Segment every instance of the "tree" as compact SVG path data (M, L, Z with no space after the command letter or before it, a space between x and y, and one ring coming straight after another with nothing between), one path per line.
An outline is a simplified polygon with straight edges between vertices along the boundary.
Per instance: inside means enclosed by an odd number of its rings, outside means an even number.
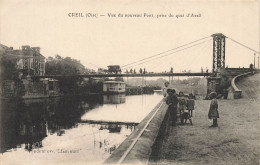
M15 84L15 89L16 93L14 93L18 96L23 96L25 92L24 86L21 79L20 78L20 73L18 68L17 70L17 64L18 58L14 56L6 54L2 54L0 57L0 82L2 82L6 80L13 80Z
M57 54L55 58L52 57L48 57L47 59L45 73L47 75L72 75L83 74L87 72L88 72L86 68L77 60L70 57L68 57L64 58Z
M140 68L139 73L142 74L142 68Z
M14 80L18 78L19 76L19 71L16 67L16 62L19 60L16 58L11 56L3 55L2 57L1 55L0 62L0 68L1 66L0 74L0 78L3 80Z
M55 58L49 57L47 58L46 67L46 75L65 75L63 76L70 75L75 75L84 74L90 72L91 70L86 68L81 64L79 60L74 59L70 57L66 57L64 58L57 54ZM102 83L98 83L89 81L83 81L85 80L81 77L74 76L76 77L64 77L59 79L59 87L61 92L65 95L83 95L90 92L95 92L99 93L102 92Z

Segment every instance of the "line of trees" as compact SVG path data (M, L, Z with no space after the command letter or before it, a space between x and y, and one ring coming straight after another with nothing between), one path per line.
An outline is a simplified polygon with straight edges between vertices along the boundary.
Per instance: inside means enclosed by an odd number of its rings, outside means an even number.
M48 75L73 75L86 74L90 72L91 70L87 68L84 67L78 60L68 57L63 58L59 55L57 55L53 58L54 57L48 57L45 66L45 74ZM90 93L98 93L102 92L102 83L93 81L85 81L84 78L80 77L72 77L68 78L64 77L59 79L59 84L60 90L63 95L82 95Z

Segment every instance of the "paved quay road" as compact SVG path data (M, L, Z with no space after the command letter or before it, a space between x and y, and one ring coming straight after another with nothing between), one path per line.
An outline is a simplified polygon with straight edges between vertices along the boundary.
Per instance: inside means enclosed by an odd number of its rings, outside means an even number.
M238 86L243 92L243 98L236 100L231 99L225 100L218 100L220 117L218 121L219 128L210 128L211 120L207 120L208 108L209 110L210 100L196 100L195 116L193 118L193 125L187 125L172 127L169 128L169 134L165 139L160 150L158 164L181 164L185 165L202 164L239 164L243 165L254 164L259 164L260 140L260 127L259 116L260 108L259 104L260 100L259 96L260 82L259 84L260 79L259 74L247 78L239 82ZM154 164L151 161L150 164Z

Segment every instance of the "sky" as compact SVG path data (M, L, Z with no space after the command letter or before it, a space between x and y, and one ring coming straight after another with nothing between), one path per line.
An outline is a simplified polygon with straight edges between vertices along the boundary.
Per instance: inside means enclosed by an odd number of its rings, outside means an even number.
M134 69L139 70L140 67L145 68L149 72L158 72L169 71L171 67L177 72L192 70L192 72L200 71L201 67L211 70L212 66L212 39L210 36L215 33L222 33L226 36L238 41L259 52L260 48L259 37L259 1L253 0L209 0L196 0L176 1L164 0L160 1L154 0L108 0L104 1L98 0L16 0L0 0L0 43L4 45L18 49L23 45L37 46L41 47L41 53L46 57L58 54L64 57L68 56L78 60L88 68L96 69L100 67L106 68L109 65L118 65L123 66L175 48L205 37L209 37L196 43L199 44L188 49L176 52L162 57L155 59L143 64L131 66L127 69ZM227 38L226 41L226 64L229 67L247 67L254 61L254 52L236 44ZM112 18L108 16L109 13L116 14L139 14L143 16L145 14L153 14L154 17L129 18L123 17L118 17ZM83 13L84 17L69 17L69 13ZM175 17L185 14L195 14L201 17ZM96 14L99 17L85 17L86 13ZM157 14L163 14L168 16L163 18L157 18ZM175 16L173 17L168 17L170 13ZM256 52L256 58L260 55Z

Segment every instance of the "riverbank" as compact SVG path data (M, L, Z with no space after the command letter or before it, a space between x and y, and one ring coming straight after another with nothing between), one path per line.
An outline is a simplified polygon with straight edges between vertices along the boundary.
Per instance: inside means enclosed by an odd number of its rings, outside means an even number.
M259 164L259 157L260 145L259 141L260 137L259 106L260 101L259 96L259 75L256 75L240 81L238 85L243 91L243 98L236 100L219 100L219 109L220 117L218 121L219 126L216 128L212 128L208 127L212 124L207 118L208 109L210 104L210 100L196 100L195 114L193 118L193 125L179 125L175 127L170 127L168 136L164 140L157 158L157 164L185 164L183 165L197 164Z

